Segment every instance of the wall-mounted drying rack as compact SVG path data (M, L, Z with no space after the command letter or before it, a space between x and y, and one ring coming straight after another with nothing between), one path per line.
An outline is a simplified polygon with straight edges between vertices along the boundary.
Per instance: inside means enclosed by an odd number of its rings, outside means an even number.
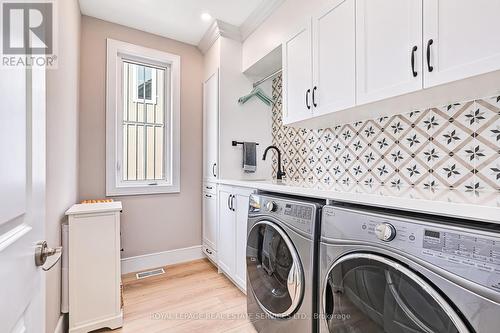
M282 72L282 68L254 83L253 84L253 90L248 94L239 98L238 101L239 104L244 104L249 100L254 97L258 97L262 102L269 106L272 106L275 102L273 98L273 97L268 96L260 87L257 87L264 82L268 80L273 78Z
M253 88L255 88L264 82L270 79L272 79L279 74L282 73L282 69L278 69L278 70L269 75L254 83L253 84Z
M238 145L243 145L244 143L245 142L233 141L232 142L232 146L234 147ZM257 147L259 144L260 143L256 143Z

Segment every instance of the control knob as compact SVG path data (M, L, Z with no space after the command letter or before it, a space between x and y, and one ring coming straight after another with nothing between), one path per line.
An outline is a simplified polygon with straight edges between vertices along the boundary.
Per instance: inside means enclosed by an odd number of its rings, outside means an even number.
M276 212L278 207L276 203L274 201L270 201L266 203L266 210L269 212Z
M375 228L375 233L378 239L382 241L387 242L391 241L395 238L396 234L396 230L394 226L389 223L380 223L382 224L378 224Z

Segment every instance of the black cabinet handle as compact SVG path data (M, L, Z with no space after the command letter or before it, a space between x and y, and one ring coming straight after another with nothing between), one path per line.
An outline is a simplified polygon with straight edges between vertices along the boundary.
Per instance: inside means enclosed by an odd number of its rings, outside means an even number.
M235 210L234 205L234 200L235 196L233 195L231 195L231 209L234 213Z
M411 65L413 77L417 77L418 73L415 70L415 53L419 47L415 46L412 48L411 57Z
M430 63L431 59L431 47L433 44L433 39L430 39L427 44L427 52L426 50L427 59L428 71L431 72L432 72L434 68Z
M205 249L206 252L210 255L212 255L214 253L208 249Z
M309 95L311 91L309 88L306 92L306 99L305 97L306 105L307 109L311 109L311 106L309 104Z
M317 89L316 85L313 89L312 94L312 98L313 106L316 107L317 107L317 105L315 101L315 93Z
M205 194L205 197L208 198L212 198L212 195Z
M229 195L227 203L228 205L229 210L232 210L231 205L231 201L232 195Z
M216 163L214 163L212 167L212 173L215 178L216 176L215 170L216 166Z

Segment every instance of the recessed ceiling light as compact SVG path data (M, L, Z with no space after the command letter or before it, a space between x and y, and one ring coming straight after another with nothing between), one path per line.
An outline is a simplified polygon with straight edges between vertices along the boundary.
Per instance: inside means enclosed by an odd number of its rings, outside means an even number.
M213 18L212 17L209 13L204 12L206 13L202 13L201 15L201 19L205 21L209 21Z

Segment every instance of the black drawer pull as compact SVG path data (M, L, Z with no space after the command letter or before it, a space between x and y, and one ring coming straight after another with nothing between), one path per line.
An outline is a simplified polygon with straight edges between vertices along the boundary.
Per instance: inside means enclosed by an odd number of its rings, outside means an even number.
M415 72L415 53L419 47L415 46L412 48L411 57L411 65L413 77L417 77L418 74L416 70Z
M312 100L314 107L317 107L317 104L315 100L315 93L317 89L316 85L313 89L312 94Z
M306 96L305 100L307 109L309 109L310 111L311 107L309 103L309 96L311 91L309 88L306 92Z
M427 48L427 59L428 71L431 72L432 72L434 68L431 64L431 47L433 44L433 39L431 39L428 41Z

